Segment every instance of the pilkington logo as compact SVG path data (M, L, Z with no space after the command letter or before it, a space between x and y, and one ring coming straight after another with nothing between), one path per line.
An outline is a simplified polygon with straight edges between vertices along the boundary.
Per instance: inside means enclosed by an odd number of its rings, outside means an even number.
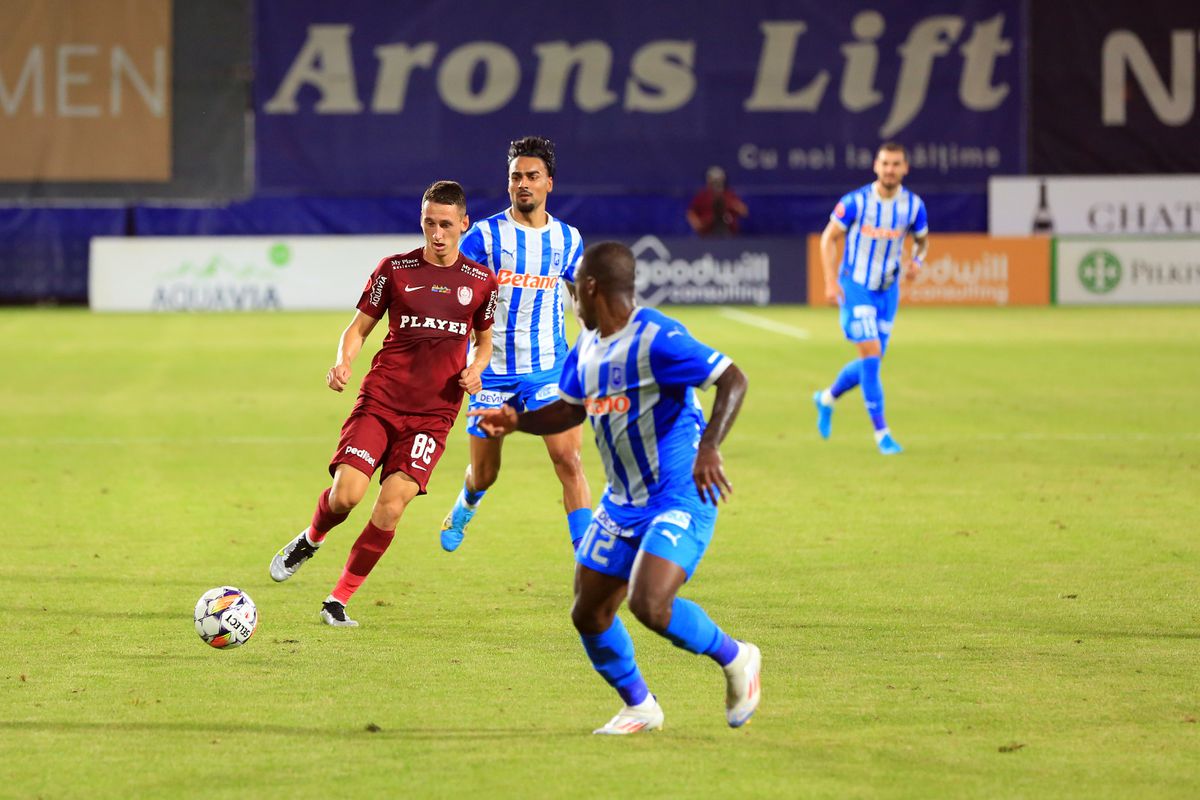
M1078 276L1081 284L1089 291L1095 294L1105 294L1113 290L1120 283L1123 271L1121 263L1113 253L1105 250L1095 250L1086 254L1078 264Z

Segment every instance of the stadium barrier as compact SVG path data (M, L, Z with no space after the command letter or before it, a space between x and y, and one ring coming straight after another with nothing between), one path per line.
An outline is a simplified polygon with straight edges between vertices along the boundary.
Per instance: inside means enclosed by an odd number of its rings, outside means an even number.
M643 305L761 305L806 302L805 253L799 238L750 238L698 239L694 237L666 237L644 236L635 240L625 239L637 259L637 297ZM590 241L599 241L605 237L596 237Z
M89 306L96 311L238 311L351 309L355 304L369 275L383 257L421 247L423 236L405 236L211 237L96 237L91 242L89 278Z
M226 311L348 309L356 302L364 280L382 257L422 246L422 236L293 236L97 237L91 241L88 302L95 311ZM735 304L802 303L806 301L805 255L799 238L702 239L646 236L636 239L625 238L638 259L638 297L643 304Z
M1200 237L1061 237L1054 240L1053 271L1054 302L1061 305L1178 304L1200 304Z
M943 234L932 237L929 262L914 280L901 282L901 301L908 305L1032 306L1049 304L1051 300L1050 262L1051 240L1044 237L1014 238L967 234ZM818 233L808 236L808 296L812 305L824 304L824 277L821 265Z
M988 182L988 232L994 236L1021 236L1030 234L1083 235L1200 235L1200 175L1089 176L993 176Z

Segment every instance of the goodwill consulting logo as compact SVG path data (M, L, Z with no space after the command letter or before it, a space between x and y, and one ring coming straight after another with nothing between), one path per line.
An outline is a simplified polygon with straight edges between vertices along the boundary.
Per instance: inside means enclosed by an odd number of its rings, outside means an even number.
M1077 273L1081 284L1089 291L1095 294L1105 294L1116 288L1121 280L1123 271L1121 263L1113 253L1106 250L1094 250L1089 252L1080 260Z
M639 302L652 307L663 303L680 304L742 304L765 305L770 302L770 254L734 243L733 249L725 248L718 255L703 242L674 243L676 247L684 247L687 252L674 254L663 241L653 236L644 236L630 247L637 261L635 283Z

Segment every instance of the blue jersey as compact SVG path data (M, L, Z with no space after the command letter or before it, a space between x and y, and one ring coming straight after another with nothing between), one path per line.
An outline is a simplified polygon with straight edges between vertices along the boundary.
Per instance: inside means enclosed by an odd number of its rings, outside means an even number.
M550 216L545 227L534 229L517 223L507 209L473 225L461 240L460 250L465 257L490 267L497 277L499 293L493 328L493 353L488 372L497 375L515 375L548 370L559 365L567 350L561 280L573 282L575 269L582 256L583 242L577 229Z
M872 291L881 291L890 288L898 275L903 242L908 233L923 237L928 231L926 208L920 197L902 186L892 199L881 199L871 183L843 196L829 219L846 230L846 239L840 274Z
M560 399L586 408L608 480L604 498L605 506L644 508L680 495L697 496L692 471L705 420L693 387L708 389L732 362L728 357L692 338L683 325L654 309L636 307L626 327L606 338L585 329L565 359L559 385Z

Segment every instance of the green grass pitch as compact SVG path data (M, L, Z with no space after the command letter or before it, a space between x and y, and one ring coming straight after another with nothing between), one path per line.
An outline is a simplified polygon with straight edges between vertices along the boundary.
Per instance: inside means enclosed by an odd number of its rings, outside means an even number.
M830 309L675 309L697 336L730 354L750 376L749 398L722 453L736 492L694 581L684 590L732 634L758 642L764 654L764 702L750 727L726 728L720 670L631 624L643 671L666 711L665 731L622 739L590 736L620 703L588 664L568 619L572 568L556 482L539 440L522 436L507 442L503 472L456 555L441 552L436 535L467 461L461 422L426 496L412 504L390 551L350 607L363 627L344 631L321 626L317 613L370 509L365 502L290 583L273 585L266 571L271 554L305 524L328 477L324 467L354 396L330 393L322 380L349 314L99 316L80 310L0 310L0 599L0 797L978 797L1195 797L1200 791L1200 311L1189 309L902 309L883 373L889 420L905 454L878 456L858 393L838 405L831 441L818 439L810 397L851 356ZM214 652L195 636L190 613L201 592L226 583L248 590L261 612L258 633L240 650ZM589 435L584 456L596 496L603 476ZM378 331L357 365L355 387L381 337Z

